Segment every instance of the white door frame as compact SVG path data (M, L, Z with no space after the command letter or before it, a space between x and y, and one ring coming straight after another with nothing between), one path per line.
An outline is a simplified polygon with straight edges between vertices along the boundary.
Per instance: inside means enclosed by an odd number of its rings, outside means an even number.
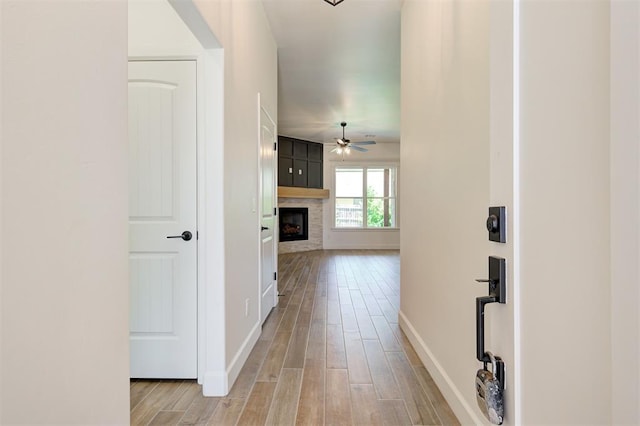
M198 245L198 383L203 385L203 394L207 396L223 396L229 391L225 362L226 353L225 336L225 280L224 257L223 172L224 168L223 143L223 110L224 106L223 59L222 49L206 50L197 58L198 86L198 115L197 172L198 228L199 232Z
M223 84L217 84L215 71L222 68L216 65L222 61L222 52L212 51L204 51L199 55L172 55L130 56L128 61L147 60L167 61L178 60L195 60L197 76L196 140L197 172L197 224L196 228L198 316L197 322L198 348L198 383L203 385L207 384L206 377L210 377L208 386L217 396L226 394L226 380L219 374L211 374L212 369L224 370L224 261L223 229L216 229L216 223L223 223L223 210L214 206L222 206L222 149L215 148L222 145L222 116L215 113L222 110L222 106L218 107L217 103L222 104L222 91L215 89ZM219 93L219 99L212 95ZM215 377L212 383L211 377Z
M202 385L204 396L225 396L229 389L229 375L226 370L225 317L224 211L222 207L224 203L224 49L202 17L199 11L192 1L180 0L168 0L171 5L203 47L202 52L196 56L198 93L197 94L197 167L198 233L198 383Z

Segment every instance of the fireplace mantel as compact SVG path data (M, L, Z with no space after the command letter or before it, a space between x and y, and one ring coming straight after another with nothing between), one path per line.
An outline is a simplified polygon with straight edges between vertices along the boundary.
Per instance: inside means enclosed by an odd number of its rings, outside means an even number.
M306 198L313 199L329 199L329 190L327 189L306 188L296 187L288 187L278 186L278 198L298 198L302 199Z

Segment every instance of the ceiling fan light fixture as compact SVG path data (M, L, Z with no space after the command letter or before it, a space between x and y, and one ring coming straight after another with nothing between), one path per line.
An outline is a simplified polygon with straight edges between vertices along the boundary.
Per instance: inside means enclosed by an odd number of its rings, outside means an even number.
M344 154L349 154L353 150L361 152L367 152L368 150L359 145L374 145L377 143L374 141L357 141L353 142L345 137L345 128L347 124L346 122L341 122L342 132L343 133L342 138L336 138L336 147L330 153L336 152L337 154L342 156L344 161Z
M331 5L335 7L336 6L345 0L323 0L326 2Z

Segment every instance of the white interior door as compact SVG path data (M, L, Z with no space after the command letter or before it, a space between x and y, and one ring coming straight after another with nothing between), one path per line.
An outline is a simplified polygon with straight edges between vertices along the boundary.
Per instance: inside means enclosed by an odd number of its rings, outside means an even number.
M275 124L271 117L260 107L260 210L261 232L261 284L260 314L262 323L276 303L277 293L275 272L276 258L276 240L274 236L275 226L276 188L275 171L276 161L275 152L276 135Z
M129 63L129 133L130 155L129 185L130 273L130 336L131 378L197 378L197 366L196 169L196 61L137 61Z

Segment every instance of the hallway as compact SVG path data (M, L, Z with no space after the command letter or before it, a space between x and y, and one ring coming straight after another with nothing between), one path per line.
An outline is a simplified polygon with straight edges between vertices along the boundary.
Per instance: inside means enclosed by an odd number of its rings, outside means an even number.
M366 425L454 425L459 424L397 323L399 303L399 251L343 251L319 251L279 255L280 301L265 322L262 334L229 394L223 398L203 398L200 386L193 381L162 381L134 380L131 384L131 424L187 424L248 425L274 424L343 425L353 424Z

